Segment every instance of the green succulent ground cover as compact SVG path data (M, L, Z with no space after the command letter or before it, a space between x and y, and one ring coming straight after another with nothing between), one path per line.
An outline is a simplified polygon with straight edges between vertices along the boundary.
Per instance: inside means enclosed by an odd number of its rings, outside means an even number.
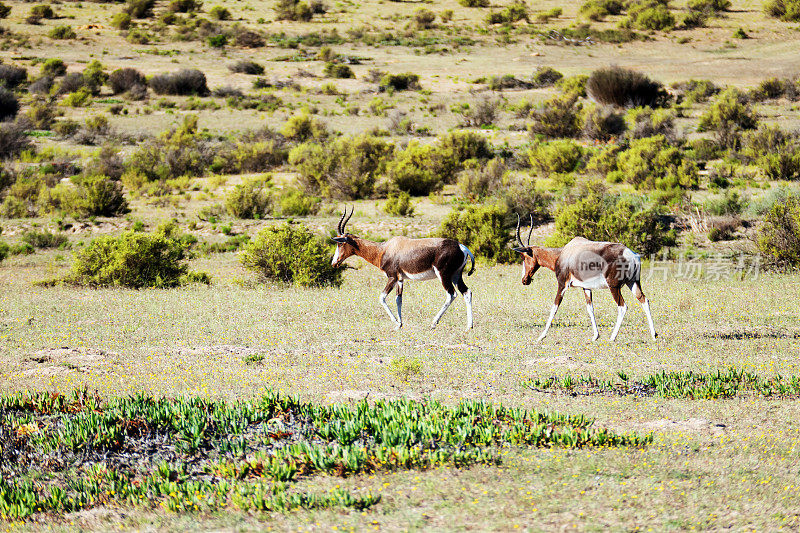
M652 442L652 435L617 434L604 428L594 428L591 418L505 407L481 401L464 401L449 408L436 401L422 402L408 399L325 406L300 402L297 398L271 393L252 401L229 402L195 398L170 399L141 395L103 399L82 389L68 395L44 392L18 393L0 398L0 471L0 516L7 520L25 519L37 513L64 513L104 505L160 507L177 512L208 511L231 507L246 511L280 511L339 507L366 509L381 501L378 494L353 494L340 489L318 494L292 488L299 479L321 474L345 477L354 474L430 468L443 465L464 467L476 464L499 465L501 448L513 446L558 447L570 448L627 446L640 448Z
M766 377L741 369L731 368L706 373L693 371L662 371L648 375L639 380L631 381L624 371L618 371L619 381L598 378L591 375L575 376L571 374L534 379L528 382L529 387L537 391L563 390L583 394L613 394L647 396L658 396L666 398L705 399L729 398L742 394L754 394L766 397L797 397L800 393L800 377L775 375Z

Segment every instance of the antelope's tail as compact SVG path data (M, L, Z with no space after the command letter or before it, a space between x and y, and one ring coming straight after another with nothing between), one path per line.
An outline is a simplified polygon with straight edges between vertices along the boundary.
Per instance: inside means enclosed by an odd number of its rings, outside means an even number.
M471 276L475 269L475 257L467 247L462 244L458 244L465 255L465 266L468 257L471 261L471 268L467 274L469 276Z

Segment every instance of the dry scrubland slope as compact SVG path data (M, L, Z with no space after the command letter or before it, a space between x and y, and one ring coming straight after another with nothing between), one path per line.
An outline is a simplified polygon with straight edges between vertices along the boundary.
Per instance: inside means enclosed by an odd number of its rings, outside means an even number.
M294 184L298 169L284 161L220 177L204 169L182 180L139 183L124 179L128 216L72 216L54 204L0 221L2 238L18 248L25 232L46 230L66 235L65 249L10 255L0 267L0 391L70 391L84 386L107 399L135 394L228 401L214 416L275 390L318 405L343 404L340 412L288 404L243 429L226 421L204 426L206 404L195 404L169 421L198 420L197 426L172 426L145 409L117 420L108 403L96 406L90 396L57 408L43 395L38 406L5 407L0 433L4 479L18 483L2 494L9 530L134 528L193 529L226 528L438 530L451 529L759 529L798 528L798 361L800 337L797 275L777 272L720 279L687 279L673 263L667 279L645 279L644 288L652 303L659 342L648 343L644 317L633 298L617 344L606 342L616 311L606 292L594 295L602 340L592 343L581 293L569 292L545 344L534 344L556 288L550 272L539 272L529 287L520 286L520 266L481 264L467 282L475 293L476 328L465 335L463 300L457 299L434 333L427 328L443 297L436 282L412 283L405 288L405 330L396 334L376 301L382 274L352 258L341 287L303 288L259 280L241 265L235 252L209 248L275 224L274 218L238 219L224 209L226 197L254 175L270 170L279 186ZM21 115L30 112L39 97L82 130L79 135L61 134L53 122L28 133L40 155L10 156L2 167L16 178L46 181L48 190L88 168L101 144L122 155L124 166L145 141L197 114L199 129L189 140L211 151L265 125L278 129L303 109L333 132L355 134L378 128L388 141L429 143L466 120L452 105L497 99L497 116L479 132L509 164L510 177L547 193L546 210L555 213L579 198L579 183L605 174L529 167L530 115L519 111L520 103L538 104L561 94L553 87L490 91L493 75L528 81L538 67L551 66L570 77L613 64L638 70L665 84L700 78L750 91L768 77L796 79L800 66L798 26L764 16L761 2L739 2L701 28L635 32L648 40L575 46L540 38L553 29L567 35L580 20L580 2L542 2L529 6L531 23L488 25L484 17L505 7L468 8L456 3L336 2L307 22L275 21L272 2L207 2L201 14L166 21L166 2L125 32L110 26L123 4L54 3L58 18L27 23L32 4L11 1L0 59L26 68L31 82L40 75L41 59L61 58L72 74L98 59L106 72L130 66L149 76L190 67L204 71L209 88L229 91L200 97L112 95L107 86L78 106L68 105L68 95L35 96L20 86ZM706 202L723 194L703 171L696 185L664 196L628 183L605 183L609 191L635 194L677 229L676 253L753 255L752 237L764 219L758 203L783 183L767 178L748 138L705 156L683 139L719 139L697 131L698 120L713 104L696 100L679 109L669 144L711 168L730 158L732 189L753 201L737 208L732 236L713 243L708 234L720 218ZM465 440L425 439L416 433L387 460L372 428L352 437L325 431L357 410L370 411L366 403L402 398L442 401L451 417L462 401L480 401L595 418L594 431L639 435L626 442L572 441L572 423L549 417L486 442L477 433ZM198 240L192 268L210 273L214 284L143 290L33 285L69 274L73 255L94 237L140 227L149 230L169 218ZM508 181L485 199L453 181L432 195L414 198L414 217L388 216L382 189L357 202L351 231L376 238L402 233L417 237L436 231L455 205L501 200ZM788 97L749 100L760 122L791 130L800 124L797 102ZM369 70L419 74L422 90L380 92ZM320 234L330 232L343 197L332 195L314 215L295 217ZM323 55L358 56L349 79L325 78ZM515 414L496 418L470 403L480 413L465 424L491 433L512 424ZM190 19L209 18L213 6L228 8L231 20L190 28ZM228 66L246 58L266 67L260 76L229 72ZM247 49L235 42L244 27L259 33L266 45ZM663 372L693 372L697 380L665 389ZM421 6L438 14L433 28L418 30L414 12ZM237 89L268 107L247 110L227 99ZM276 458L275 451L294 438L312 449ZM604 145L580 138L582 165ZM48 37L54 26L71 25L77 36L65 40ZM11 509L7 502L36 493L40 503ZM614 30L624 15L591 24L597 30ZM90 128L83 121L105 115L109 128ZM305 453L329 458L344 447L350 455L313 463ZM534 232L539 243L555 231L546 222ZM536 22L536 12L564 9L546 22ZM682 2L671 7L679 22L687 12ZM210 46L215 35L229 36L224 47ZM253 89L257 76L274 87ZM93 431L79 435L77 420ZM174 38L180 27L191 40ZM740 27L750 38L733 37Z

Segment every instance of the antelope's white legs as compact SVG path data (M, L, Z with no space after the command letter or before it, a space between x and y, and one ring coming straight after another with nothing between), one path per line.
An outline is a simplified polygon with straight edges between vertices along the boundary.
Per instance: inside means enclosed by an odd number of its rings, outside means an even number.
M463 295L466 303L467 315L467 331L473 327L473 319L472 298L472 294L470 290L467 290Z
M397 329L399 330L402 326L402 294L398 294L396 297L397 313L398 322L396 328Z
M432 322L431 329L434 329L445 312L454 300L456 297L455 292L447 294L445 303L442 308L436 316Z
M398 325L399 321L395 317L385 301L388 295L387 293L382 293L379 297L379 301L382 306L395 324Z
M628 308L624 305L618 307L618 311L617 320L612 332L610 339L611 342L615 341L627 309Z
M554 318L559 306L554 304L551 309L550 314L543 331L537 339L537 342L542 340L546 336Z
M596 341L599 337L599 333L596 322L591 295L591 291L587 289L583 289L586 297L587 305L586 303L587 312L589 316L593 332L592 341Z
M642 303L642 307L645 313L647 320L652 339L655 340L657 335L655 331L653 322L650 310L649 302L645 297L645 301Z

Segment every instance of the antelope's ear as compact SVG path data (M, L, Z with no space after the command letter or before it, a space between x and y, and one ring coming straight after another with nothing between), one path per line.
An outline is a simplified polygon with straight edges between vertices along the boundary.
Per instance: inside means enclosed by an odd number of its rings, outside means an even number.
M348 240L346 236L336 236L338 237L333 237L331 240L337 243L344 243Z
M513 251L520 253L531 253L531 248L529 247L515 247L517 248L512 248Z

